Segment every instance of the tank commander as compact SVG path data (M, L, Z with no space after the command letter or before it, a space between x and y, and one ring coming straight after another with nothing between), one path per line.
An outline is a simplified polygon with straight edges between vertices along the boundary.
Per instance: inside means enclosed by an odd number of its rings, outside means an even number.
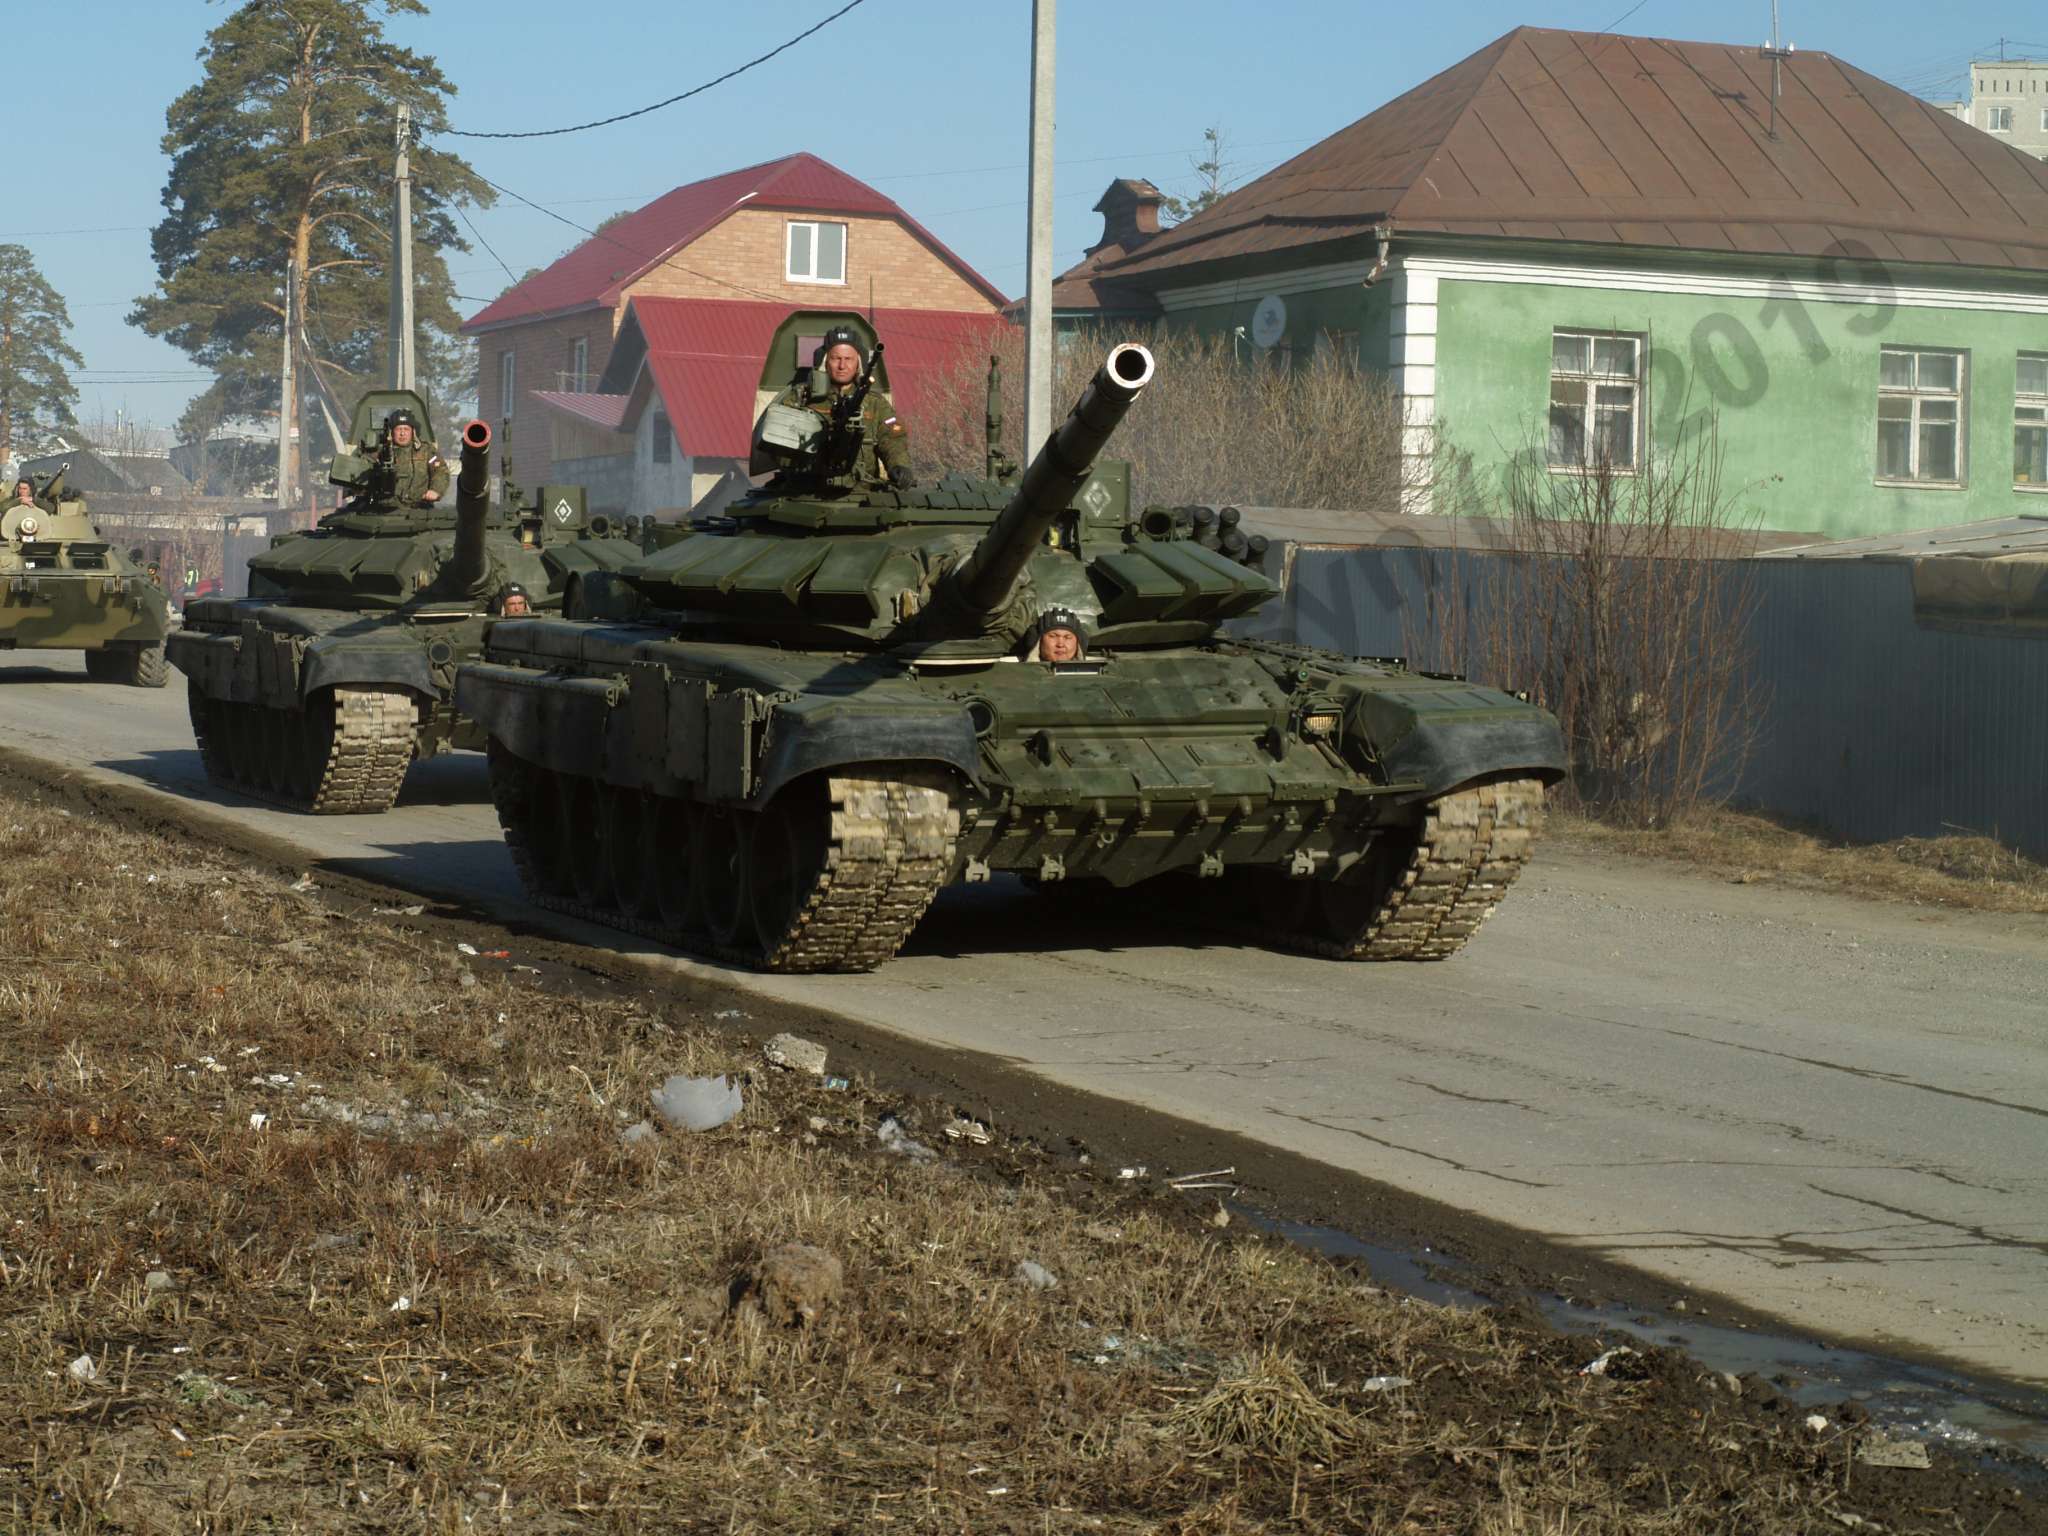
M1084 660L1086 651L1086 632L1079 618L1072 610L1062 607L1047 608L1039 619L1034 642L1029 659L1053 665Z
M409 410L401 408L390 412L384 424L391 476L391 501L393 505L410 508L434 506L449 489L450 477L447 467L431 445L419 440L417 422Z
M500 591L494 608L498 616L510 618L531 616L532 610L528 596L523 586L517 583L509 583Z
M870 385L861 403L859 419L862 438L848 481L859 486L910 490L915 484L906 429L885 391ZM830 421L835 404L855 392L867 363L858 333L843 324L825 332L815 364L824 371L827 387L825 396L814 398L804 382L793 383L776 403L811 410Z
M13 501L16 506L35 506L37 502L34 484L31 479L24 477L17 480L14 488Z

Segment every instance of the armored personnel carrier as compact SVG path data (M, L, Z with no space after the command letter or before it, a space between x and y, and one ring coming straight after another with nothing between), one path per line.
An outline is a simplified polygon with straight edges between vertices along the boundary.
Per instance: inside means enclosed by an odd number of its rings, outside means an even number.
M0 514L0 650L83 650L89 679L145 687L163 687L169 679L164 646L170 623L166 595L136 562L105 539L90 519L84 500L64 487L61 469L32 501L9 503Z
M941 886L1014 871L1040 883L1079 879L1214 895L1273 943L1343 959L1437 959L1456 951L1494 907L1526 859L1547 785L1563 772L1563 743L1552 716L1499 691L1303 648L1236 641L1222 625L1276 595L1264 576L1202 545L1171 510L1128 511L1127 467L1095 458L1154 370L1145 348L1118 346L1020 479L946 478L930 489L837 488L850 457L838 433L846 412L764 416L760 437L785 469L715 522L586 585L582 621L501 622L457 679L458 707L487 729L494 801L526 889L539 904L766 970L868 970L897 951Z
M433 440L426 403L412 391L373 391L357 403L346 448L332 462L329 482L348 490L347 500L312 530L286 535L250 562L248 598L194 600L169 648L169 660L187 675L193 730L211 781L315 813L380 812L391 805L414 758L484 744L480 730L457 714L452 697L455 666L477 652L499 595L516 583L537 609L560 609L562 589L577 575L639 552L602 519L588 517L581 487L544 486L528 504L495 505L489 497L489 426L472 420L461 434L460 465L448 499L429 505L403 505L395 492L392 445L384 425L397 410L412 413L420 441Z

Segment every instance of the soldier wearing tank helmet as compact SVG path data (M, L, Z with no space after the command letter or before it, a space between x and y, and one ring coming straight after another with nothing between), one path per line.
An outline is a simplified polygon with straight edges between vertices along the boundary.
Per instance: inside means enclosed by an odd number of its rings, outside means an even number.
M390 504L405 508L431 507L449 491L450 479L448 468L430 443L420 441L418 424L411 410L400 408L387 415L384 426L384 453L389 469Z
M907 489L914 486L907 432L886 392L871 385L862 400L860 414L861 440L856 460L844 478L850 485ZM825 332L813 366L823 372L826 392L821 396L801 380L791 385L775 403L811 410L830 420L835 403L855 391L867 362L859 333L842 324Z

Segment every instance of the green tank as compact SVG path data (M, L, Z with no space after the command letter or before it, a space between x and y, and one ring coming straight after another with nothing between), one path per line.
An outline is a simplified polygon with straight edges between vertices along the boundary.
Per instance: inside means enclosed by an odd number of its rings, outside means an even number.
M134 560L107 541L91 521L83 498L63 486L65 471L60 468L33 501L10 503L0 515L0 650L82 650L90 679L143 687L163 687L169 678L164 646L170 628L168 602L162 590Z
M348 445L331 463L330 483L347 489L347 499L312 530L284 535L249 563L248 598L193 600L169 646L169 661L187 675L191 723L212 782L315 813L381 812L391 806L414 759L484 745L481 731L456 711L451 692L457 663L478 653L500 595L516 584L536 610L559 609L562 591L576 576L638 555L622 528L588 515L581 487L544 485L529 503L494 504L489 494L489 426L474 420L461 433L460 465L447 497L432 505L406 505L397 498L393 450L383 424L396 411L413 415L419 441L433 442L426 404L414 391L369 392L353 412Z
M941 886L1011 872L1043 884L1082 878L1240 914L1270 943L1345 959L1438 959L1455 951L1493 908L1527 857L1546 786L1564 770L1562 738L1551 715L1494 689L1319 651L1233 639L1224 625L1277 595L1261 574L1202 545L1173 509L1128 509L1128 467L1096 458L1154 368L1144 347L1118 346L1020 479L948 477L928 489L830 488L851 455L834 421L765 415L760 445L784 469L714 522L585 586L580 622L546 618L499 625L457 679L458 706L487 728L493 796L526 891L541 905L765 970L868 970L897 951Z

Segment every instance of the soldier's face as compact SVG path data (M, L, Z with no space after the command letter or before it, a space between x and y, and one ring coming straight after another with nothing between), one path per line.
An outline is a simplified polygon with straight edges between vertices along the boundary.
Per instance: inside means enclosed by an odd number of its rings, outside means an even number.
M1074 631L1064 628L1054 628L1045 632L1040 641L1040 657L1047 662L1061 663L1075 660L1079 652L1079 640Z
M510 594L505 599L503 605L503 615L508 617L529 615L530 610L527 598L524 594Z
M401 448L410 446L413 441L413 427L407 423L400 423L391 428L391 439L394 445Z
M16 503L26 504L33 501L33 488L28 482L18 482L15 488Z
M835 386L843 386L851 383L858 375L860 368L860 356L856 349L844 344L833 346L826 354L825 365L828 377Z

